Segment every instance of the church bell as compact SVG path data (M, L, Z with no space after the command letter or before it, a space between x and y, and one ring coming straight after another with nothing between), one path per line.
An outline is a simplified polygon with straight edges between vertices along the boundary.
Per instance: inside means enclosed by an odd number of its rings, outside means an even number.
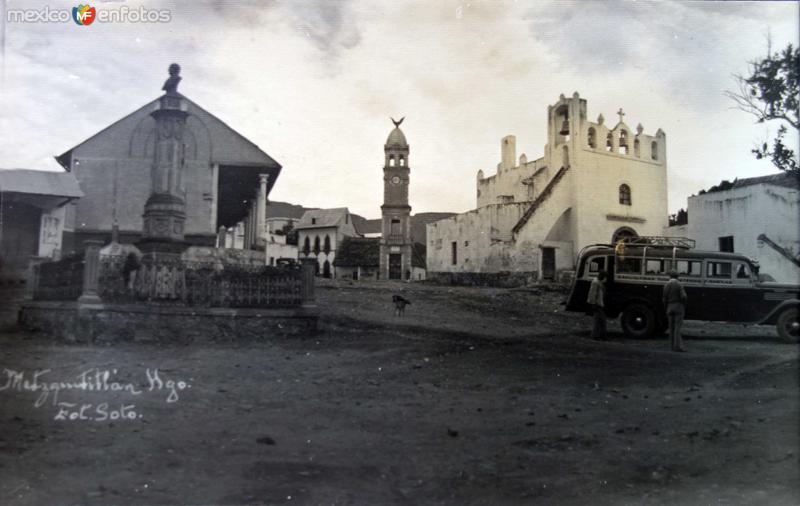
M628 147L627 138L626 136L621 136L619 142L619 146L622 147Z
M569 124L568 120L565 119L562 124L561 130L560 130L559 134L562 135L569 135Z

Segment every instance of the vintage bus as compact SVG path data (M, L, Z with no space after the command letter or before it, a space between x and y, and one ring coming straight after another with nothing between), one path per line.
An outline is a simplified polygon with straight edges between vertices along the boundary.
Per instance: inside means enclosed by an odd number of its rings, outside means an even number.
M613 318L619 316L622 329L629 337L642 338L663 333L666 329L666 315L662 300L663 285L669 280L669 271L676 270L688 296L685 319L776 325L779 336L787 342L797 342L800 331L798 312L800 305L800 286L760 281L757 262L740 254L695 250L693 240L670 237L634 237L624 239L615 245L603 244L587 246L580 252L575 275L566 307L568 311L585 312L589 310L586 303L590 282L601 271L607 272L605 309L607 316Z

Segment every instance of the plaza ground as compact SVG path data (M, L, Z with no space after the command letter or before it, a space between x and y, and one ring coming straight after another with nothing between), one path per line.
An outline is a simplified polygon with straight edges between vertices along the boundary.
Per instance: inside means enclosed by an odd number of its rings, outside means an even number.
M326 282L316 290L322 315L317 335L214 345L165 346L129 343L108 346L62 345L13 327L13 304L1 303L0 367L31 375L47 368L44 378L68 382L84 371L110 371L113 379L141 391L61 391L57 401L91 405L84 420L61 420L51 397L35 408L36 393L10 387L0 391L0 505L141 505L350 504L356 505L677 504L797 504L800 500L798 453L798 346L780 343L772 328L690 323L686 329L688 354L669 353L666 340L628 340L613 323L609 343L589 340L590 318L561 311L564 294L556 291L445 287L416 284ZM162 381L174 380L177 402L167 402L171 389L148 390L147 371L158 369ZM404 317L394 316L390 297L399 292L412 301ZM130 406L124 419L110 420L122 405ZM9 373L2 372L1 389Z

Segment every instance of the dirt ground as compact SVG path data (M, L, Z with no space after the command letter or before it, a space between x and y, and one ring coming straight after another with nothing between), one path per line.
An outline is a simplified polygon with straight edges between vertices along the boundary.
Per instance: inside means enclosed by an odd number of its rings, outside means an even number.
M689 323L686 329L688 354L670 353L665 339L629 341L612 322L610 342L589 340L590 318L561 311L562 293L548 291L438 287L420 284L325 284L316 291L322 315L319 334L232 344L175 346L128 344L109 346L61 345L5 324L0 342L0 505L253 505L260 504L357 505L514 505L518 504L791 505L800 504L798 346L779 343L772 328ZM39 382L73 382L84 371L89 381L108 370L107 389L50 391L44 400L12 378L30 380L40 371ZM403 318L392 315L391 294L402 293L413 302ZM14 315L10 303L3 301L0 316Z

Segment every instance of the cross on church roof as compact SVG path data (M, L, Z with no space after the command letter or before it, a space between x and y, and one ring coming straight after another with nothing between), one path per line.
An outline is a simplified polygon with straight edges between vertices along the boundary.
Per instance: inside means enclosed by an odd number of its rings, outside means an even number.
M618 112L615 114L618 114L620 118L619 122L622 123L623 121L623 117L625 114L622 109L621 107Z

